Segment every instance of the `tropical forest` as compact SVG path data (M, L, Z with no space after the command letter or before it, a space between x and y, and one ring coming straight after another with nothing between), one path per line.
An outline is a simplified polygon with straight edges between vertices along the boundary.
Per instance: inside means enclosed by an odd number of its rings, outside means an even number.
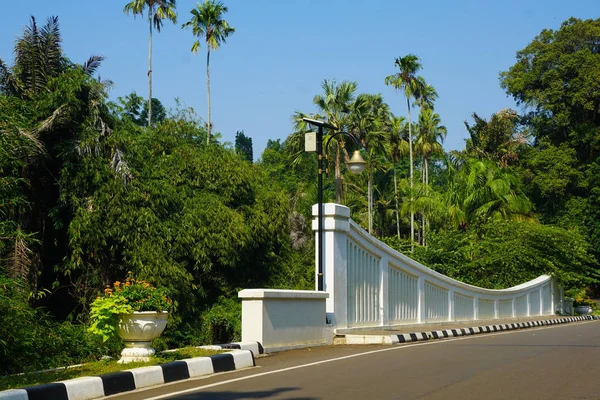
M419 55L391 48L387 75L377 77L381 86L394 88L394 98L359 91L360 82L323 76L311 109L290 109L288 136L270 139L264 149L253 149L252 138L240 129L233 143L224 141L211 116L211 68L211 55L240 33L227 20L228 6L217 0L205 0L190 11L177 9L175 0L133 0L120 11L149 25L148 91L112 98L113 80L101 73L104 56L91 53L88 60L73 60L65 53L60 16L32 16L14 36L14 54L0 54L0 361L0 376L80 363L119 353L121 346L117 339L101 340L89 331L91 303L109 287L131 275L164 289L174 303L166 331L155 345L157 350L240 340L241 303L237 295L243 288L315 289L315 238L312 209L317 200L317 155L305 151L305 133L315 129L302 118L322 119L337 129L325 129L327 161L323 200L348 206L353 220L389 246L439 272L466 283L493 289L512 287L543 274L555 276L571 297L599 298L600 260L600 20L570 19L531 38L499 76L499 85L518 107L499 109L491 115L480 115L474 103L471 114L462 116L467 137L461 150L445 150L444 141L450 133L435 106L439 96ZM169 108L153 96L152 41L166 24L176 24L192 51L206 58L201 77L206 86L208 110L195 110L179 99ZM360 175L351 174L345 163L357 149L368 163ZM394 115L389 105L400 105L402 112ZM155 48L155 57L165 49Z

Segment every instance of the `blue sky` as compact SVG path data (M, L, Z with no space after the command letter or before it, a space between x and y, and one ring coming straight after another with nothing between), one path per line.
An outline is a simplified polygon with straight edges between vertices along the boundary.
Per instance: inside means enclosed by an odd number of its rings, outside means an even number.
M437 89L439 96L435 108L449 132L444 145L447 150L463 148L466 132L463 123L474 112L486 117L504 107L517 107L499 86L498 74L514 64L516 52L524 47L544 28L558 29L562 21L572 16L584 19L598 17L599 6L597 0L513 0L493 1L469 0L413 2L369 0L226 0L229 12L225 17L237 31L223 47L211 55L212 120L215 130L221 132L224 141L234 142L236 130L242 130L253 139L255 159L261 155L268 139L285 139L292 129L291 116L294 111L316 112L311 99L321 91L320 84L324 79L357 80L359 92L382 94L396 115L406 115L406 107L400 95L383 83L385 77L395 72L394 59L412 52L420 57L423 65L422 76ZM100 71L101 77L113 80L117 84L110 94L112 99L135 91L142 96L147 96L147 77L148 25L145 19L125 15L122 10L127 0L105 0L101 2L85 0L22 0L5 4L3 22L0 26L0 58L12 62L13 38L20 34L32 14L42 23L50 15L59 15L66 56L81 63L94 53L107 57ZM161 32L154 37L153 94L171 108L176 97L195 110L204 119L206 115L205 48L197 55L191 55L190 48L194 39L190 32L180 29L197 1L177 0L178 24L166 23Z

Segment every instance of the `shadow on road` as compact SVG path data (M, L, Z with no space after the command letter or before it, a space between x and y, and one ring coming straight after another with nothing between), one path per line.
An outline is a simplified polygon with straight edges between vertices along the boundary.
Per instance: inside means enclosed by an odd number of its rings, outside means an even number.
M288 388L279 388L262 391L249 391L239 392L225 391L221 392L203 391L182 396L174 397L171 399L178 400L201 400L208 399L231 400L254 399L268 399L286 392L297 390L300 388L286 387ZM319 398L311 397L286 397L286 399L295 400L316 400Z

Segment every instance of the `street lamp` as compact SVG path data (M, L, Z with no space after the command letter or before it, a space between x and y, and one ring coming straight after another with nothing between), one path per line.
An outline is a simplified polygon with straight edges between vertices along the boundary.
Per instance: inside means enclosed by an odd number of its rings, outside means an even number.
M324 284L323 261L323 217L322 213L323 201L323 159L327 153L328 146L332 138L339 135L349 136L359 148L361 146L355 136L346 132L337 132L329 137L325 145L325 152L323 152L323 137L324 127L333 130L339 129L336 126L324 121L308 118L303 118L304 122L318 127L318 132L316 136L316 150L318 157L318 248L318 291L323 291ZM346 164L348 168L352 173L357 174L364 170L366 163L358 150L355 150L351 158Z

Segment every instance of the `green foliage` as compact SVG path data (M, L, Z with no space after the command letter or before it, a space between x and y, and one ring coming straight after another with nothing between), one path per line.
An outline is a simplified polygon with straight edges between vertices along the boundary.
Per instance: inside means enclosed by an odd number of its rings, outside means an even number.
M99 297L91 304L89 332L100 337L104 343L117 335L116 327L119 314L128 314L133 312L132 308L125 297L116 295L111 295L103 297Z
M235 150L237 154L238 154L248 162L252 163L253 159L252 138L245 135L243 131L237 131L235 139Z
M105 342L115 336L117 332L116 327L118 320L119 314L129 314L135 311L153 311L158 312L169 311L173 308L171 300L167 296L167 291L163 288L156 288L145 281L136 279L129 273L124 283L117 281L114 283L113 288L107 287L104 291L104 295L96 298L91 304L90 315L90 326L88 331L93 334L101 337L103 342Z
M532 204L524 193L518 174L508 168L500 168L495 162L485 159L470 158L466 160L456 159L451 159L447 166L448 182L443 196L447 209L447 217L451 225L466 230L472 225L484 224L490 221L511 220L531 220Z
M498 289L514 286L537 277L542 274L552 275L569 287L580 287L597 282L599 276L595 268L595 261L590 251L590 246L583 236L576 231L536 223L503 221L484 224L474 231L464 233L454 232L440 232L432 236L427 248L418 248L414 254L415 258L439 272L464 282L483 287Z
M598 54L597 42L600 37L600 19L592 20L583 20L572 18L563 23L559 30L545 29L526 47L518 52L516 63L500 76L502 87L521 104L528 106L530 111L528 118L535 129L532 134L538 139L547 139L556 146L565 143L576 150L581 161L588 162L598 157L600 150L600 121L597 117L600 105L597 94L600 89L600 54Z
M565 291L565 296L568 297L573 298L574 301L573 304L574 307L581 306L591 306L594 310L598 309L598 305L596 301L592 300L590 297L591 293L589 289L585 288L578 288Z
M526 134L519 129L519 117L516 112L510 109L505 109L493 114L488 122L473 112L474 125L469 125L465 120L465 125L470 136L466 141L466 146L465 153L471 157L491 159L497 162L499 166L504 167L515 164L518 160L520 151L526 146L527 140Z
M98 343L91 335L87 333L83 324L67 322L59 323L55 322L40 310L32 308L28 303L29 297L27 288L21 280L10 279L0 273L0 323L0 357L3 361L0 365L0 375L17 373L28 371L65 366L94 360L103 355L115 355L119 349L114 342Z
M221 296L217 300L203 315L202 328L204 343L229 343L241 340L241 303L238 299L229 297Z

